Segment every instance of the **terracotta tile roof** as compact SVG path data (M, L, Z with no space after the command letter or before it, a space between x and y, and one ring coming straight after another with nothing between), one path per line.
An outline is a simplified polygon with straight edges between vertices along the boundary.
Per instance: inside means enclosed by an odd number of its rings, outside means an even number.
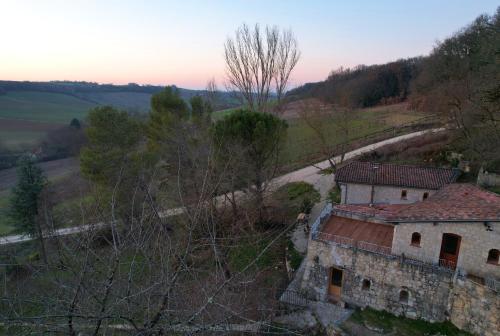
M393 233L394 228L393 225L373 223L354 219L332 215L322 228L322 232L333 235L349 238L357 242L362 241L381 246L388 247L392 247Z
M491 192L489 192L475 185L463 183L456 183L447 185L426 200L412 204L400 205L377 205L373 206L365 205L351 205L347 204L335 205L334 210L349 212L390 222L447 221L500 221L500 196Z
M438 189L447 184L454 182L459 175L459 170L446 168L422 167L407 165L383 164L354 161L337 170L335 177L336 182L385 185L426 189Z

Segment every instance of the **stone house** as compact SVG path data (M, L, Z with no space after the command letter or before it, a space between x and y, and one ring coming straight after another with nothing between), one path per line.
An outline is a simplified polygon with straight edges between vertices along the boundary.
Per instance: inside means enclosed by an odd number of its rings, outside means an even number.
M420 318L430 321L440 321L449 320L460 328L481 335L500 335L499 317L500 307L500 266L499 261L500 239L500 197L471 184L447 184L425 200L409 204L368 205L354 204L327 205L312 228L301 286L301 290L309 299L353 306L368 307L414 318Z
M424 200L433 194L443 186L450 183L455 182L460 173L458 169L427 167L422 167L407 165L383 164L353 161L337 170L335 175L335 179L341 190L341 204L407 204Z

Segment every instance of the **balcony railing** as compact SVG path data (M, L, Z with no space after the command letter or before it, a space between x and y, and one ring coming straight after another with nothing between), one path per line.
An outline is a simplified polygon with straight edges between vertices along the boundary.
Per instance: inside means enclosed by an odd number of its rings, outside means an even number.
M313 233L312 239L325 242L327 243L331 243L345 247L350 247L374 253L390 256L392 255L391 251L391 247L383 246L363 241L355 241L354 239L346 237L318 231Z
M484 281L485 281L485 285L492 290L498 293L500 293L500 281L493 278L485 278Z
M401 258L401 262L430 270L453 272L462 272L462 270L457 269L457 263L452 261L443 259L439 259L437 263L434 261L428 261L413 259L403 255L398 255L392 254L392 247L383 246L364 241L356 241L351 238L332 234L321 231L322 226L331 216L333 209L332 204L328 203L323 210L312 226L311 231L311 239L314 240L337 245L344 247L353 248L382 255L391 258ZM498 288L498 284L491 282L489 288Z
M457 266L457 263L453 261L445 259L439 259L439 263L438 265L443 268L445 268L451 270L455 270Z

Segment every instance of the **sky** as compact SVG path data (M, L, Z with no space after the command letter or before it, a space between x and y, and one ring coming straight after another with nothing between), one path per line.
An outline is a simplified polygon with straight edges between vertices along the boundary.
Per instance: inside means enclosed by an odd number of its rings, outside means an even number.
M291 77L291 87L325 79L331 70L361 64L379 64L398 59L428 54L438 41L449 36L484 13L493 14L500 3L490 0L422 0L414 1L364 0L190 0L172 1L136 0L64 0L0 0L0 79L40 81L57 80L78 80L105 83L125 84L132 82L142 84L165 85L175 84L180 87L200 89L213 77L221 87L226 79L223 52L224 41L243 23L278 26L293 31L299 43L301 58Z

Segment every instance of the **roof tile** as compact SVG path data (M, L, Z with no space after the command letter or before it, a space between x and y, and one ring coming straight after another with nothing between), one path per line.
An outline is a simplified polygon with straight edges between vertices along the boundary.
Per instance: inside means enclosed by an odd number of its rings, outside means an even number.
M336 171L335 178L336 182L382 185L386 185L427 189L439 189L443 186L456 180L460 172L458 169L427 167L422 167L407 165L383 164L354 161Z

